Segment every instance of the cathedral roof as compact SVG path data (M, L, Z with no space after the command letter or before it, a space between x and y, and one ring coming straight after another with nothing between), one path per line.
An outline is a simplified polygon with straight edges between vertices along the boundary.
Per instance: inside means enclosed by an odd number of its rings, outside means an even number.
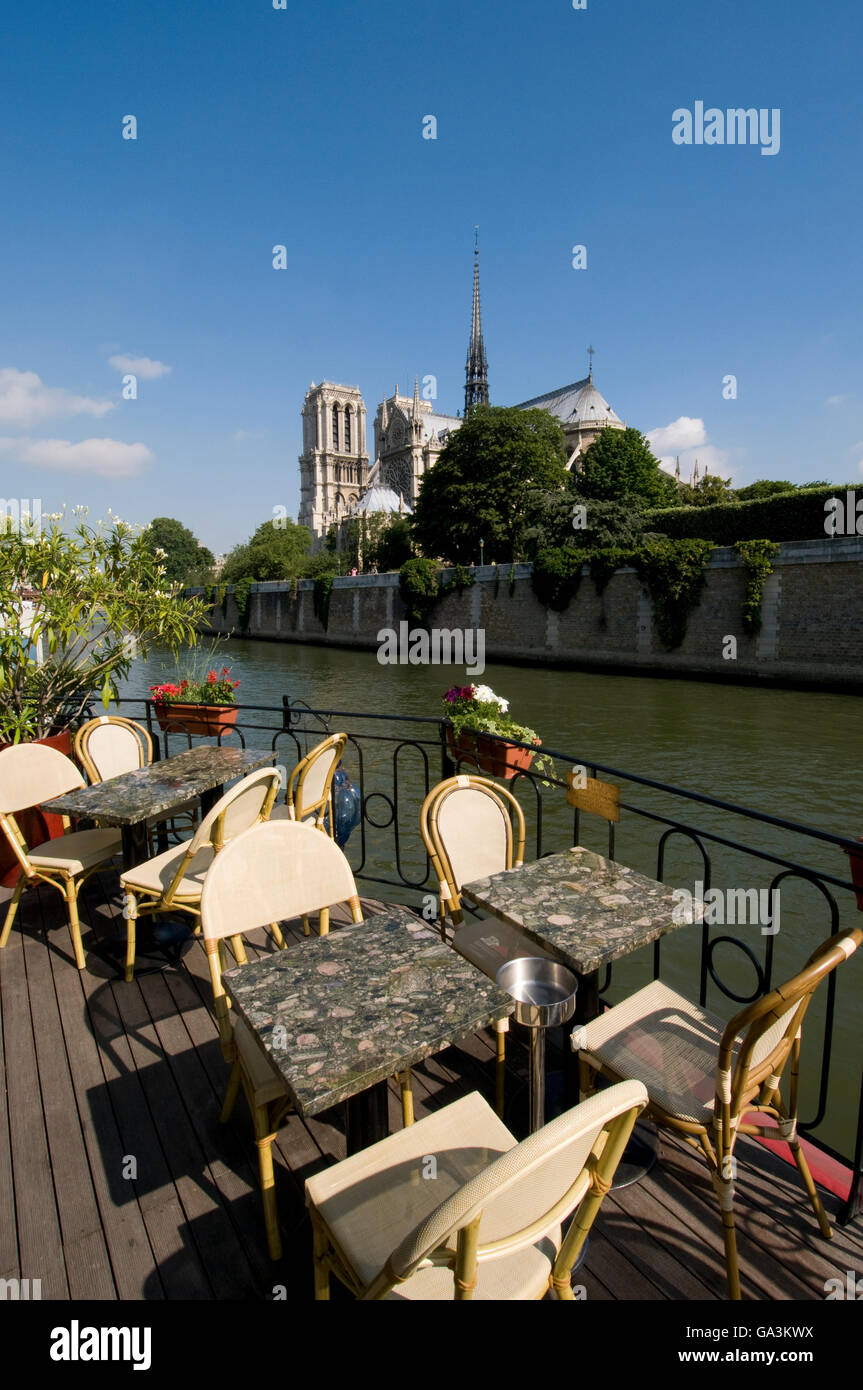
M352 515L364 515L376 513L412 515L412 510L391 488L377 484L367 490L352 509Z
M590 376L579 381L519 404L520 409L543 408L564 424L586 424L597 422L622 425L623 423L597 389Z

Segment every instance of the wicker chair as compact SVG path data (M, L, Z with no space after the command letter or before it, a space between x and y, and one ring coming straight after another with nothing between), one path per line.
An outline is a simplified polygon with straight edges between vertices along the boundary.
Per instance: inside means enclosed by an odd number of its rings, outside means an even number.
M316 1299L328 1299L331 1272L360 1299L537 1301L553 1289L559 1299L572 1300L571 1271L612 1180L622 1152L647 1095L641 1083L629 1082L609 1089L565 1113L519 1144L480 1096L475 1092L306 1181L306 1200L312 1219ZM574 1217L564 1237L560 1226L574 1212Z
M492 980L506 961L529 956L555 958L504 921L484 919L464 925L460 893L464 884L522 864L525 844L525 821L521 807L511 792L488 779L461 773L438 784L426 797L420 812L420 831L439 883L441 934L455 949ZM508 1018L495 1025L497 1052L497 1112L503 1115L505 1066L505 1034L508 1028ZM447 916L456 930L450 938L446 933Z
M251 773L222 797L203 819L194 836L121 874L121 883L126 895L127 945L125 981L133 980L135 953L135 921L139 916L179 911L189 913L198 923L203 883L216 855L228 841L268 817L280 784L280 774L276 768L264 768ZM279 945L285 944L277 926L274 932Z
M0 753L0 826L21 867L0 937L0 948L6 946L24 888L42 882L49 884L62 894L66 903L70 935L78 970L86 968L77 903L79 887L90 875L109 863L121 850L121 834L115 829L95 829L69 833L29 849L15 819L16 813L84 786L84 779L70 759L55 749L35 743L13 746Z
M149 731L135 721L114 715L102 715L88 721L76 732L74 744L75 756L84 769L91 784L102 782L131 771L152 765L153 743ZM191 801L173 811L168 819L172 822L183 820L188 829L194 830L198 820L198 802ZM164 815L147 821L148 830L153 830L166 823Z
M863 931L855 928L834 935L817 949L799 974L741 1010L728 1023L656 980L571 1035L574 1046L579 1046L582 1094L590 1090L591 1078L599 1071L613 1080L639 1078L648 1089L650 1118L680 1135L706 1158L722 1215L729 1298L741 1298L733 1208L736 1140L741 1133L787 1142L825 1238L833 1234L797 1136L799 1059L803 1018L817 985L863 943ZM777 1126L769 1127L744 1122L748 1113L772 1115ZM783 1071L790 1058L789 1102L783 1102L779 1089Z
M245 952L236 950L244 933L316 911L328 916L331 905L346 901L355 924L363 921L360 903L349 862L335 843L309 825L282 820L253 828L235 839L218 855L204 882L200 911L223 1055L233 1065L220 1119L227 1122L241 1084L254 1119L269 1252L274 1260L281 1256L271 1146L275 1135L292 1103L285 1086L242 1020L230 1008L221 977L224 966L223 939L231 938L237 960L245 964ZM409 1070L400 1077L404 1125L413 1125L413 1100Z
M347 741L347 733L338 733L330 736L314 747L294 768L288 780L284 803L273 808L271 820L285 819L305 821L313 815L315 828L325 829L325 814L329 810L328 833L332 839L335 835L333 808L331 804L331 790L333 778Z

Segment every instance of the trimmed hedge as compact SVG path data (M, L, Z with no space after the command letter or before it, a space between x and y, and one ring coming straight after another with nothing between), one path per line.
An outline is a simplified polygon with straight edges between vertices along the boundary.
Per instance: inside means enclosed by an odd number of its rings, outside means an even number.
M846 490L854 490L856 484L850 483L777 494L769 498L742 502L723 503L704 507L680 507L647 511L645 520L648 530L661 532L675 539L694 538L710 540L721 546L732 546L736 541L766 539L779 542L825 538L826 500L838 496L844 501Z

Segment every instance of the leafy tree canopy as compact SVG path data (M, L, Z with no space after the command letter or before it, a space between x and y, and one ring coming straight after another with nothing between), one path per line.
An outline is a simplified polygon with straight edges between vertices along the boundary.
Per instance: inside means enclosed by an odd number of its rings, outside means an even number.
M677 493L674 505L693 506L708 506L733 501L735 496L730 486L730 479L723 479L714 475L708 475L699 480L697 484L677 484Z
M738 500L743 501L762 499L784 492L797 490L797 486L791 482L767 479L757 480L751 484L736 490L735 494Z
M526 494L529 489L562 490L567 486L566 451L563 430L546 411L480 406L471 411L459 430L449 439L435 466L423 478L412 524L414 539L426 555L465 564L480 560L480 540L484 540L485 561L507 562L523 553L526 518Z
M525 546L528 558L533 559L538 552L554 548L576 548L580 551L610 548L634 549L643 543L647 535L644 508L628 501L610 501L579 498L574 492L535 492L529 494L527 502L527 525L525 531Z
M144 533L144 541L153 554L159 549L166 553L159 558L165 572L165 579L170 583L189 583L214 566L214 557L207 547L200 545L193 533L178 520L167 517L156 517Z
M676 505L678 495L676 481L661 469L642 433L633 427L622 430L605 428L585 452L576 483L579 494L583 497L604 500L641 499L644 506Z
M236 546L228 555L220 576L222 583L233 584L244 577L257 582L290 579L304 574L312 536L306 527L297 525L288 517L279 517L261 524L247 543Z

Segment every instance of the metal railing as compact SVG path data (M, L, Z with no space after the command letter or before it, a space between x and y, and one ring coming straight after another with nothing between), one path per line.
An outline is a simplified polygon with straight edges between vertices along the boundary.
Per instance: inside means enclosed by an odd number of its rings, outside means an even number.
M554 776L518 771L507 784L528 800L535 857L560 849L563 835L574 845L580 843L580 815L565 804L566 770L580 767L590 776L627 784L627 795L620 798L621 826L641 826L640 854L648 852L647 833L655 834L653 876L665 883L670 851L686 845L697 856L705 895L714 881L716 856L741 855L769 874L769 892L795 880L814 890L821 914L816 923L807 910L804 929L808 955L823 939L839 930L841 915L854 910L854 883L811 861L820 850L860 850L860 841L543 746L542 753L554 761ZM346 766L360 793L362 816L347 850L356 879L431 902L437 886L419 836L419 808L429 789L461 768L476 772L476 760L456 755L445 718L311 708L284 695L281 706L240 705L236 724L218 734L219 744L236 739L243 746L262 746L265 738L278 760L287 751L299 760L319 738L337 730L347 732ZM846 1221L859 1213L863 1199L863 1079L853 1008L837 1016L837 971L827 981L821 1021L821 1051L811 1079L816 1093L814 1112L798 1125L802 1135L851 1171L850 1189L839 1218ZM698 956L698 999L704 1006L710 982L735 1005L749 1002L774 987L775 935L764 933L761 959L747 942L702 921ZM843 1081L849 1066L860 1069L853 1134L836 1145L816 1134L827 1118L836 1036L847 1036ZM168 756L193 742L180 719L162 728L152 700L123 699L121 705L140 707L159 756ZM739 951L755 972L755 989L743 994L724 979L716 958L719 947ZM689 813L699 807L717 824L692 824ZM652 969L658 977L665 943L654 943ZM647 798L670 805L637 804L630 789L640 789ZM769 832L782 840L774 849L756 840ZM790 848L802 839L805 849L799 859ZM611 986L610 967L600 989L604 995ZM745 830L734 835L732 826L741 817ZM618 858L612 833L608 854ZM380 846L379 836L388 836L389 848ZM507 741L533 752L532 745Z

